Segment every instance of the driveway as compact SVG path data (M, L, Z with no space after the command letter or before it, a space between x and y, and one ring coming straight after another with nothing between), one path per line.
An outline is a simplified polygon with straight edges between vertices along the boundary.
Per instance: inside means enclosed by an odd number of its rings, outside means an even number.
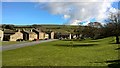
M14 44L6 46L0 46L0 52L2 49L2 51L15 49L27 46L31 46L45 42L57 41L56 40L58 39L48 39L50 40L45 40L37 41L29 42L17 44Z

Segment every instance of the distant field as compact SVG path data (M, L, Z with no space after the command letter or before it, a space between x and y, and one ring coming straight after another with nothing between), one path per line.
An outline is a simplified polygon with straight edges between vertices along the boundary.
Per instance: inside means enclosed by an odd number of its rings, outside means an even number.
M3 66L109 66L107 65L114 63L108 61L118 60L118 51L119 49L117 44L114 44L114 38L110 37L108 38L106 38L97 40L93 40L77 41L60 41L62 40L52 42L42 43L38 45L32 46L30 46L13 50L5 51L3 51Z

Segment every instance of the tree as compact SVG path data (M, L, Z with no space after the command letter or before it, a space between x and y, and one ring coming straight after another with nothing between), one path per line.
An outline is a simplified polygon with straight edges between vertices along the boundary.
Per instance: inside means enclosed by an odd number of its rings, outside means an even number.
M88 38L89 37L93 38L94 35L93 30L96 28L88 26L84 26L82 30L82 34L83 36Z
M109 22L106 26L106 29L110 36L115 36L116 38L116 44L119 44L119 40L120 32L120 14L118 13L110 13L110 15L108 21Z
M2 28L9 29L14 29L14 25L10 24L6 24L8 25L4 24L3 23Z
M78 38L84 39L82 38L94 38L94 35L95 37L98 33L98 28L93 27L89 26L81 26L77 28L74 30L75 34L79 37Z
M77 39L80 39L80 35L82 35L83 30L83 26L80 26L80 25L76 28L75 28L73 32L74 32L74 33L77 37Z

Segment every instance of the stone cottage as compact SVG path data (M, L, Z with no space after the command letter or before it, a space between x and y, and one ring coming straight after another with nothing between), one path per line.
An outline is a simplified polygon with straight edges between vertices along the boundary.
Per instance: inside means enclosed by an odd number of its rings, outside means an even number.
M0 30L0 41L4 40L3 39L3 32L4 31Z
M36 33L37 35L37 39L45 39L45 33L38 29L33 29L32 31Z
M23 39L23 34L22 31L21 33L19 29L18 32L14 32L16 33L10 36L10 41L17 41L19 39Z
M19 29L17 32L12 30L7 30L9 29L5 30L4 31L4 36L3 40L6 41L16 41L20 39L23 39L23 34Z
M23 39L26 40L30 40L31 41L37 39L38 36L37 35L34 31L33 33L31 29L30 31L25 31L21 32L23 33Z

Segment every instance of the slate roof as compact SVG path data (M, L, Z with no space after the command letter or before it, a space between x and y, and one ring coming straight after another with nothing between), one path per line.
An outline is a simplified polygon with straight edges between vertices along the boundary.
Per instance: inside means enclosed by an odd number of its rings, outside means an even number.
M42 32L40 29L32 29L33 31Z
M11 29L6 29L5 31L4 29L4 34L15 34L16 31L10 30Z
M25 33L32 34L37 34L34 32L28 31L24 31Z

